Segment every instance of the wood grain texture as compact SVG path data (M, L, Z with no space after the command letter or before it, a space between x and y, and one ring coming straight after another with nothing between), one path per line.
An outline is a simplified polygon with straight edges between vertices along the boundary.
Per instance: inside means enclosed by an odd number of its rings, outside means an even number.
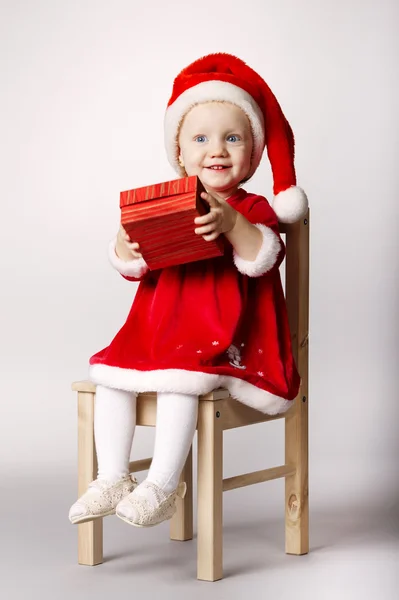
M193 539L193 460L192 449L191 447L184 467L180 477L180 482L185 482L187 486L187 491L185 496L183 499L179 498L176 499L176 512L171 521L170 526L170 539L176 541L185 541Z
M97 476L97 463L94 440L94 409L95 397L93 393L85 392L78 393L78 496L80 496L86 491L88 486ZM103 519L96 519L96 520L77 525L78 529L78 560L79 564L92 566L103 562Z
M299 394L295 401L295 409L285 421L285 464L294 466L295 472L292 476L286 477L285 490L285 509L286 553L299 555L309 553L309 510L308 467L308 343L309 299L309 239L310 217L309 211L307 217L293 226L287 235L286 292L286 297L294 355L301 378L301 384Z
M198 452L197 509L198 513L197 520L198 537L197 542L197 579L215 582L223 577L223 435L221 415L223 400L216 402L202 401L199 405L198 430Z
M145 459L140 459L135 461L129 462L129 473L133 473L132 474L140 472L149 469L152 461L152 458L147 458Z
M227 491L276 479L289 476L295 474L296 469L291 466L283 465L280 466L254 472L231 477L223 480L223 492Z

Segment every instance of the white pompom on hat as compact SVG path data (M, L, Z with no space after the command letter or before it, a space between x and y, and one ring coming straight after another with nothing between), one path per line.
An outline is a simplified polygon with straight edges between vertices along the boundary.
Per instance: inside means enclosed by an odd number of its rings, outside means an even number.
M292 224L304 216L308 209L308 200L304 191L296 185L296 177L294 165L294 137L291 127L286 119L276 98L264 80L242 60L232 55L224 53L216 53L200 58L182 70L174 81L172 93L167 106L164 123L165 143L168 160L179 175L184 177L185 173L178 160L179 150L177 135L183 119L189 110L197 104L213 101L225 101L236 105L244 111L250 121L254 145L249 178L254 174L261 160L263 151L266 146L273 174L274 186L274 197L273 208L280 222Z

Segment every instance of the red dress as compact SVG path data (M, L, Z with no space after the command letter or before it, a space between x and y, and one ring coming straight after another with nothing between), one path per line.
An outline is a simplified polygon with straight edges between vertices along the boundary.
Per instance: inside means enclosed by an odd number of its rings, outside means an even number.
M240 190L226 201L263 232L263 244L255 261L247 261L238 256L229 243L224 256L158 270L150 271L142 259L125 263L116 256L113 243L110 256L111 262L127 280L141 281L126 321L109 345L90 358L89 378L96 384L133 391L177 392L191 394L204 394L218 387L226 387L234 398L265 413L274 414L286 411L298 393L300 380L293 356L285 299L280 277L279 267L285 255L285 246L279 234L277 217L266 198Z

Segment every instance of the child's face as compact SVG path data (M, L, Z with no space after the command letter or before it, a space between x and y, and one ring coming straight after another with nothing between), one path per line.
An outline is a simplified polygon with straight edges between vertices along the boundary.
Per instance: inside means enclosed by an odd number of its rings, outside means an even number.
M249 173L253 143L249 120L243 111L238 107L230 103L210 102L195 106L188 112L184 119L180 130L179 139L180 154L187 176L197 175L209 193L214 191L224 198L228 198L237 191L238 185Z

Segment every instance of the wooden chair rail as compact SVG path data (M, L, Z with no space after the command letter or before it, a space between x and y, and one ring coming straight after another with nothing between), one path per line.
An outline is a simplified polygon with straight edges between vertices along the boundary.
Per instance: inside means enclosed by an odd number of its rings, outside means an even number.
M236 476L224 479L223 480L223 492L268 481L293 475L295 474L296 470L295 466L283 465Z
M295 474L296 470L295 466L285 465L279 466L227 478L223 479L223 492L264 482L279 478L290 476ZM129 472L133 474L139 472L149 469L153 458L147 458L134 461L129 463Z

